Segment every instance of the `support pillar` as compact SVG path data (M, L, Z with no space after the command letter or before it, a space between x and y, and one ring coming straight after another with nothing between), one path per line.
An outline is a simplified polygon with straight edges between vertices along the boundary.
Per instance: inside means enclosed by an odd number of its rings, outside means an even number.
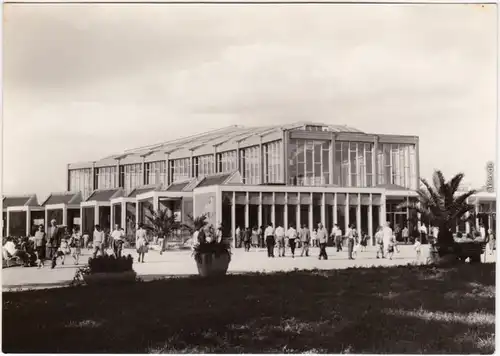
M308 222L309 220L309 228L311 231L314 227L313 214L313 193L310 193L310 203L308 207L308 211L309 217Z
M48 229L49 225L48 218L48 210L49 209L45 208L44 223L45 228L44 230L47 235L48 233ZM7 229L6 231L8 237L9 235L9 212L7 212Z
M94 225L95 225L99 224L100 226L99 215L99 206L97 202L94 209Z
M334 184L334 176L335 158L335 134L331 133L330 147L329 152L329 184L332 185Z
M326 229L326 204L325 199L326 199L324 191L322 194L321 203L321 221L323 225Z
M63 205L62 214L62 225L67 226L68 226L68 222L67 220L68 214L68 210L66 204L64 207Z
M301 193L299 191L298 193L298 204L296 206L296 217L297 227L301 227L301 215L300 202L301 196L300 198Z
M476 199L475 208L475 226L476 230L479 230L479 216L478 218L479 210L479 204L477 200Z
M127 230L126 217L126 202L122 202L120 203L121 207L121 227L124 228L125 233L129 233L125 230Z
M7 220L6 225L7 223L6 230L6 235L9 236L10 236L10 211L7 210ZM44 230L47 231L47 230L48 229ZM47 217L47 212L46 215Z
M356 224L358 236L362 237L361 232L361 194L358 193L358 203L356 209Z
M153 208L155 212L158 212L159 210L159 199L156 193L154 191L153 193Z
M236 248L236 206L235 202L236 196L236 194L233 190L232 195L231 215L231 228L233 239L233 243L232 241L233 248Z
M110 209L110 231L113 231L114 229L115 222L114 217L114 209L115 205L113 204L111 204Z
M381 226L383 227L385 224L387 219L386 216L386 199L385 194L382 194L381 197L381 201L379 217L380 225Z
M275 192L273 192L272 194L272 198L271 215L271 222L272 222L274 227L276 227L275 210Z
M250 227L249 216L249 192L246 192L245 210L245 227Z
M334 198L333 215L333 220L334 224L338 224L338 216L337 207L338 209L337 200L337 193L334 193Z
M136 211L135 224L136 230L138 227L139 222L140 224L140 212L141 202L138 200L137 199L136 206Z
M370 246L373 246L373 209L372 200L372 196L371 192L369 197L368 214L368 236L370 237L369 242L370 240Z
M262 192L260 192L259 195L258 216L258 223L259 227L263 226L262 217ZM262 231L262 234L264 234L264 231ZM264 226L263 228L265 228Z
M344 235L346 235L347 231L347 230L349 227L349 193L346 193L346 195L345 208L344 206L345 212L344 216L345 228Z
M84 221L83 208L80 204L80 233L83 234L84 234Z
M31 234L31 211L29 207L28 206L26 213L26 236L30 236Z
M284 213L284 221L285 229L287 229L289 225L288 218L288 194L289 193L285 192Z

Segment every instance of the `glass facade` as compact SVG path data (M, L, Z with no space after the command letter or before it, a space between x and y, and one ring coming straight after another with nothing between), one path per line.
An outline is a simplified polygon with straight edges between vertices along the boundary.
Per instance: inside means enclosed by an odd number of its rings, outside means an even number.
M264 173L264 183L278 183L283 182L282 171L282 159L283 161L282 152L282 141L281 140L272 142L263 145Z
M378 184L393 184L412 189L417 189L417 179L416 174L417 168L415 145L409 144L379 144L377 151Z
M244 148L240 150L240 166L242 179L244 184L261 184L260 173L260 157L259 146L251 146L253 147Z
M373 143L349 142L335 142L335 156L333 174L334 175L333 184L346 187L373 187L375 184L373 176L373 161L372 157L373 147Z
M109 167L103 167L95 168L95 177L94 175L95 183L95 189L111 189L117 187L116 176L116 172L117 166L111 166Z
M288 157L289 179L289 183L293 185L322 185L329 184L330 154L329 149L330 141L291 139L289 144Z
M92 169L90 168L81 169L69 170L69 191L77 192L78 191L82 192L83 197L86 198L91 194L92 190Z
M171 170L171 181L174 182L189 179L191 176L191 158L183 158L181 159L176 159L169 162Z
M142 164L129 164L124 166L124 183L123 187L127 194L131 192L135 188L141 185L142 168Z
M203 176L211 175L215 173L215 168L214 155L212 154L208 154L210 155L205 155L194 157L194 176L198 177Z
M238 151L234 150L233 151L229 151L220 153L217 154L217 165L218 163L217 171L220 173L226 173L234 171L237 169L237 152Z
M145 163L145 184L161 184L166 185L166 160L161 160L163 161L158 161Z

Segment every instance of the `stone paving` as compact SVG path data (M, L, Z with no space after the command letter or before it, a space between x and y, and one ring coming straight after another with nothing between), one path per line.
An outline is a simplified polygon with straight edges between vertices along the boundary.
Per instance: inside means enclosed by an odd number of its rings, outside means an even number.
M334 247L327 248L329 260L318 260L319 248L311 248L309 257L298 257L292 258L288 249L286 257L267 258L266 249L252 249L249 253L241 249L233 249L232 260L227 273L263 272L290 271L296 269L342 269L352 267L390 266L405 265L416 262L413 246L399 246L400 253L395 253L392 260L386 259L376 259L375 247L367 247L366 251L359 253L355 260L348 260L346 250L337 253ZM49 263L42 269L35 268L15 267L2 269L2 281L3 291L28 289L49 288L67 285L72 281L78 266L74 266L72 258L68 257L64 266L59 264L55 269L50 269ZM133 268L144 281L174 276L191 275L197 275L197 268L189 250L180 251L168 251L161 255L156 251L151 251L147 254L145 263L139 263L135 262ZM486 262L494 262L497 254L491 255L486 251ZM81 260L85 263L90 255L90 251L85 250ZM130 253L136 261L137 255L134 250L126 250L125 255ZM428 254L423 250L421 260ZM484 263L485 255L481 258Z

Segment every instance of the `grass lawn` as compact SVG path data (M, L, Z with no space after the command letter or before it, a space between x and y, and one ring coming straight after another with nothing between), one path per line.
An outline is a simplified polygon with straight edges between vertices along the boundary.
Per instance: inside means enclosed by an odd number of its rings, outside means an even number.
M495 264L463 265L449 269L436 269L424 266L416 267L366 268L324 271L297 271L288 273L233 275L217 280L181 278L114 287L72 287L58 289L3 293L3 352L84 353L287 353L494 353L495 301Z

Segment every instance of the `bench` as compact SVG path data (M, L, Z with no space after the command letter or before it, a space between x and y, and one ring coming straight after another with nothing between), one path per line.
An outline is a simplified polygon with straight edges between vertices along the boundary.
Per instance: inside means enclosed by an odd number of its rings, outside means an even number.
M480 261L481 255L485 252L485 248L486 244L484 241L465 241L463 242L455 242L455 249L458 259L464 261L468 258L470 259L470 263L479 263Z

